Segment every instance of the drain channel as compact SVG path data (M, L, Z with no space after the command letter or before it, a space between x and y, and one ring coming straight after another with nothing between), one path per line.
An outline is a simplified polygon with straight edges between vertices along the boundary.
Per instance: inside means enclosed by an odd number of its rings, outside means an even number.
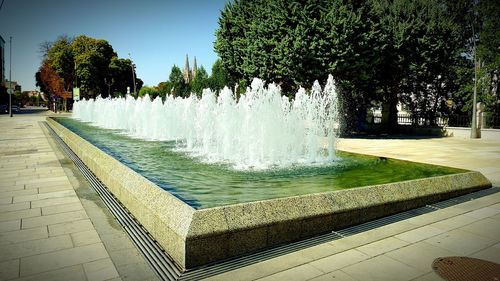
M177 280L182 272L154 240L149 234L135 219L126 209L109 191L67 145L46 122L43 122L50 133L66 154L75 164L93 188L99 195L112 214L117 220L139 250L154 270L162 280Z

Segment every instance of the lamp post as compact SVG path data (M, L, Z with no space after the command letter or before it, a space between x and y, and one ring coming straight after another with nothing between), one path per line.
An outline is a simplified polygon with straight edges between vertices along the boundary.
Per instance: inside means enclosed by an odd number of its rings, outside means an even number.
M10 43L10 49L9 70L9 113L10 117L13 117L12 108L12 91L13 93L12 86L12 80L11 76L12 64L12 36L10 36L9 45Z
M477 127L477 117L476 119L477 111L477 67L475 59L474 60L474 65L475 69L474 78L474 82L473 101L473 106L472 111L473 109L472 116L471 129L471 133L470 138L479 138Z
M112 84L113 86L114 82L114 78L111 78L110 82L107 78L104 78L105 83L108 87L108 97L110 97L110 88Z
M130 61L131 61L131 68L132 72L133 84L134 96L137 97L136 90L135 73L135 69L134 71L135 66L132 61L130 53L128 53Z
M475 138L479 138L477 127L477 121L476 117L477 111L477 78L478 66L476 58L476 46L475 42L476 38L475 36L474 25L472 25L473 39L473 49L474 71L474 80L473 101L472 107L473 113L472 111L471 131L470 138L474 139Z

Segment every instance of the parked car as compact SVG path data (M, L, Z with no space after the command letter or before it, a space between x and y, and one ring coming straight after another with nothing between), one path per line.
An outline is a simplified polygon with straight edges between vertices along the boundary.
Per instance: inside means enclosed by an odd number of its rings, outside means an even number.
M19 112L20 111L20 107L17 105L12 105L12 107L11 107L13 112Z
M8 105L0 105L0 114L4 113L8 113Z

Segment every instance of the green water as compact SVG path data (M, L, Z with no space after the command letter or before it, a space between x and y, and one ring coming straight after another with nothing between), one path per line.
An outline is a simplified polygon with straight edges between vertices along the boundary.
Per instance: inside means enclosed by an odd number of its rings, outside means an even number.
M283 197L329 191L429 177L464 172L458 169L366 156L337 152L337 159L332 165L312 167L301 167L264 171L237 171L226 165L218 164L207 164L176 150L175 142L155 141L146 141L129 137L115 130L102 129L70 118L56 118L55 120L161 187L197 209Z

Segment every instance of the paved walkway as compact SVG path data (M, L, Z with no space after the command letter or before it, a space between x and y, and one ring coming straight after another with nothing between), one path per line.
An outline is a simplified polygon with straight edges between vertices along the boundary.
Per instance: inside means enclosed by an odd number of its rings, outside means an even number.
M61 152L38 122L44 120L44 114L24 114L10 118L6 115L0 115L0 228L0 280L156 280L154 274L74 166ZM471 256L500 263L500 192L478 199L296 252L262 262L209 278L214 280L441 280L432 271L430 265L437 256ZM500 187L500 141L471 140L454 138L411 140L380 140L352 139L340 140L339 149L482 171L496 187Z
M157 280L156 276L142 258L121 228L105 208L95 192L91 189L70 160L65 157L39 122L45 120L45 113L19 114L11 118L0 114L0 280Z
M468 256L500 263L500 192L491 195L361 233L262 262L209 278L209 280L312 280L316 281L337 280L417 280L422 281L443 280L433 272L431 265L435 258L449 256ZM342 139L337 148L347 151L409 160L468 169L480 171L492 181L494 187L500 188L500 139L496 141L475 140L455 138L438 138L434 139Z

